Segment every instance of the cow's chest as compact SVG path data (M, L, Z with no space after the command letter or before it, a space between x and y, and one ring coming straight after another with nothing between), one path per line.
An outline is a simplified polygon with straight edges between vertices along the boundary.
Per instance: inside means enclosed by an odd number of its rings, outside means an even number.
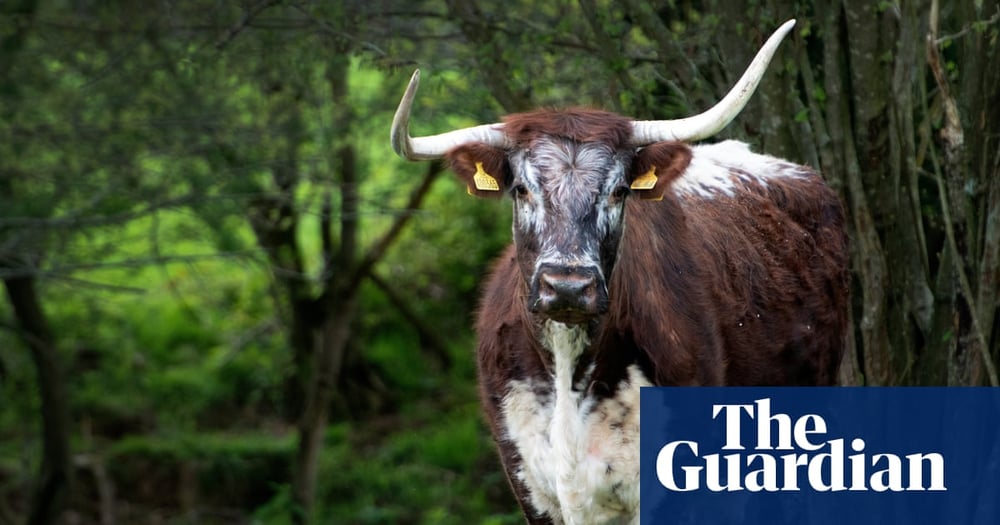
M513 474L523 483L538 514L548 515L554 522L567 524L638 523L639 497L639 388L651 385L636 365L629 366L625 379L616 386L613 396L598 400L587 393L588 374L574 387L572 380L573 365L580 352L555 346L555 375L548 385L529 380L512 380L503 403L504 438L514 443L522 461Z

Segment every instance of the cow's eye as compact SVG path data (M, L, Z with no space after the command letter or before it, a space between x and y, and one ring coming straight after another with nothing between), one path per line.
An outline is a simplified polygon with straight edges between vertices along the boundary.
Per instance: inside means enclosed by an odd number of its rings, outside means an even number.
M618 186L612 193L612 199L618 201L616 200L621 200L627 197L631 193L631 189L627 186Z
M521 184L517 184L512 188L512 192L515 197L520 199L525 197L528 195L528 191L526 187Z

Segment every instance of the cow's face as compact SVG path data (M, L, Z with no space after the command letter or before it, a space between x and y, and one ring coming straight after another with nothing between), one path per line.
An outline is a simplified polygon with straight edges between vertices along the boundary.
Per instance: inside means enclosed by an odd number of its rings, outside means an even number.
M560 137L542 135L534 137L526 146L509 151L478 145L463 146L449 154L453 170L469 184L470 193L483 196L509 195L513 201L513 233L520 271L528 289L527 308L543 318L569 324L585 323L608 311L608 285L618 256L625 227L625 203L630 198L661 200L670 182L683 172L690 159L690 150L682 143L660 143L640 149L610 145L606 142L582 142Z
M616 151L601 143L578 144L564 139L536 140L531 149L515 151L509 158L512 177L510 190L513 201L513 232L521 272L529 286L528 306L530 311L563 323L580 323L606 311L608 302L607 281L613 269L624 226L624 203L630 191L627 172L632 156L630 151Z

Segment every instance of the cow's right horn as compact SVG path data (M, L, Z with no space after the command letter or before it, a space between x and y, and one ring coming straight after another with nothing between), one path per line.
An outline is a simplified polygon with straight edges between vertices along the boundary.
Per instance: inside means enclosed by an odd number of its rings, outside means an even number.
M720 131L732 121L745 106L757 87L769 63L782 40L796 23L793 19L784 23L764 44L743 75L726 96L716 105L703 113L690 117L674 120L648 121L633 121L633 130L632 143L638 147L662 141L694 141L711 137Z
M391 141L393 148L398 155L409 160L428 160L441 158L450 150L467 143L478 142L505 148L511 147L514 143L502 132L502 124L489 124L465 128L427 137L410 137L408 127L410 113L419 82L420 72L418 68L414 73L396 111L391 128Z

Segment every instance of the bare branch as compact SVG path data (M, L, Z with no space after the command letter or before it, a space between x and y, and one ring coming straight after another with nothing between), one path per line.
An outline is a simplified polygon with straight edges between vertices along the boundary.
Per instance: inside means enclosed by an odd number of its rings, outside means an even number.
M430 162L421 183L413 190L406 205L404 212L397 216L390 228L369 249L362 260L354 270L351 277L345 284L346 289L340 292L349 297L357 288L363 278L370 275L372 267L382 259L388 249L402 231L404 227L419 208L424 198L428 192L432 184L443 170L443 165L439 162Z
M431 329L409 305L405 299L384 279L378 273L373 272L368 275L369 278L403 317L417 332L423 347L430 351L432 357L438 361L443 368L451 368L451 358L447 350L447 346L437 334L436 330Z
M989 26L1000 22L1000 10L998 10L989 19L970 22L964 26L959 32L953 34L936 37L936 27L934 28L935 36L934 44L939 46L942 44L961 38L973 30L982 30Z
M972 293L971 286L962 264L963 258L957 247L954 229L952 223L945 184L942 175L936 174L948 246L953 254L952 260L955 271L958 277L962 293L965 297L972 313L971 318L973 333L976 340L975 346L977 346L988 376L991 386L995 387L1000 386L995 365L992 361L988 346L979 321L979 314L980 310Z

